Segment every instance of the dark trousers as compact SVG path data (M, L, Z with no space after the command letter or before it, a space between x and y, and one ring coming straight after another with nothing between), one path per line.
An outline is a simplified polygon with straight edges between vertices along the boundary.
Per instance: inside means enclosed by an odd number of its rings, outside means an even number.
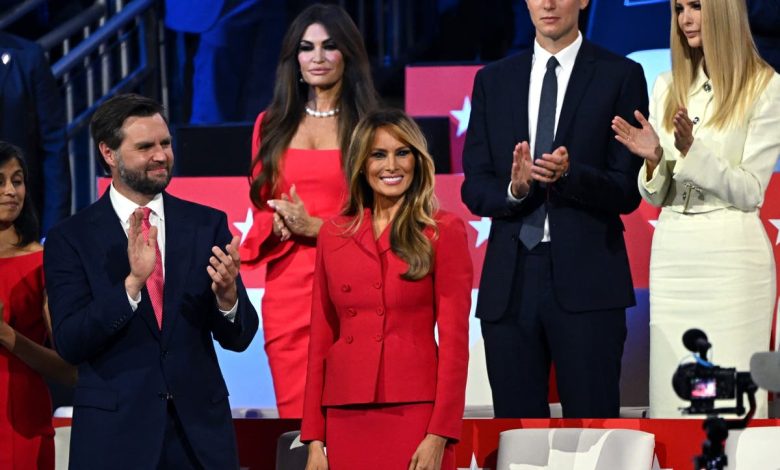
M203 469L189 441L186 436L172 400L168 400L168 418L166 422L166 427L162 452L158 466L158 470L170 470L177 469L188 470Z
M549 243L542 243L532 250L521 249L518 256L512 295L508 310L501 319L495 322L481 321L486 354L487 368L492 393L495 416L499 418L549 418L548 389L551 360L555 365L557 385L565 418L617 417L619 413L619 383L623 346L626 336L625 309L582 312L569 312L562 309L555 297L552 279L552 266ZM598 267L594 266L594 275L598 275Z

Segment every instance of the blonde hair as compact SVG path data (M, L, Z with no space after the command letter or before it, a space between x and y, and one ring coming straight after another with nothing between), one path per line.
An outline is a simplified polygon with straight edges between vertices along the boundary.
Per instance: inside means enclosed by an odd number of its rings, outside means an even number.
M749 109L766 87L774 72L770 66L759 57L749 28L745 0L701 0L701 48L691 48L678 23L678 14L676 10L676 0L670 0L672 14L671 21L670 44L672 64L672 84L666 97L663 125L666 130L673 130L673 117L680 107L687 107L687 98L699 68L706 56L706 69L713 87L714 99L714 114L708 125L721 129L743 121Z
M428 228L433 229L435 237L437 233L436 223L433 216L438 206L434 191L435 170L433 160L427 150L427 142L422 132L415 122L402 111L394 109L385 109L368 113L358 124L352 135L346 162L346 172L348 177L349 197L342 214L353 217L345 230L346 235L354 234L363 223L364 207L372 208L374 203L374 191L369 185L363 170L372 151L377 130L383 129L405 144L409 146L415 159L415 168L412 182L405 194L401 208L397 212L393 221L390 237L392 251L409 264L409 270L401 276L408 280L419 280L431 271L433 259L433 250L431 242L424 232Z

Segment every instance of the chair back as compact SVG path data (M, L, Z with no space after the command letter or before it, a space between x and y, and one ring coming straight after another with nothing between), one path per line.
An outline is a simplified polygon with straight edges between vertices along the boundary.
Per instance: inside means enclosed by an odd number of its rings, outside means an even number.
M498 453L497 470L650 470L653 464L654 454L654 435L640 431L620 429L595 429L563 428L561 429L521 429L505 431L500 434Z

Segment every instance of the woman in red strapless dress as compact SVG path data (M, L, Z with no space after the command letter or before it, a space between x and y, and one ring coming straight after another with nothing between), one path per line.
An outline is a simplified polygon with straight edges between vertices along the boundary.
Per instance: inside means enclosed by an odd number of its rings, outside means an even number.
M75 384L76 371L45 344L50 335L51 324L45 305L42 246L37 241L37 221L26 191L27 170L18 148L0 141L0 469L54 469L54 452L51 402L44 375L69 384Z
M301 418L306 371L316 238L323 221L338 214L346 197L346 186L342 162L342 150L348 146L350 134L360 117L375 106L377 101L364 44L355 24L341 7L334 5L313 5L299 14L291 24L283 41L273 99L267 110L258 116L254 130L250 197L254 206L253 225L241 248L242 265L249 267L267 264L265 289L261 310L265 347L269 360L279 414L281 418Z

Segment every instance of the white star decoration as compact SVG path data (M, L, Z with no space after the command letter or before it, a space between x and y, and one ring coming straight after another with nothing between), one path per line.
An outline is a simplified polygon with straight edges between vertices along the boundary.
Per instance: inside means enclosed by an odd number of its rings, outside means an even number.
M780 219L769 219L769 221L777 230L778 228L778 233L776 238L775 245L776 245L780 244Z
M483 217L479 220L473 221L469 221L469 223L477 232L477 239L475 244L475 248L480 247L484 242L488 240L491 224L491 219L487 217Z
M479 467L477 463L475 454L473 452L471 462L469 467L459 467L458 470L490 470L489 468L485 467L486 468Z
M450 113L458 122L458 127L456 132L456 136L459 137L466 132L469 124L469 120L471 111L471 107L470 98L465 95L462 107L460 110L451 110Z
M246 219L242 222L233 222L233 224L241 233L241 239L240 244L243 244L253 224L253 214L251 208L247 209Z
M658 221L656 220L648 220L648 223L654 228L656 228Z

